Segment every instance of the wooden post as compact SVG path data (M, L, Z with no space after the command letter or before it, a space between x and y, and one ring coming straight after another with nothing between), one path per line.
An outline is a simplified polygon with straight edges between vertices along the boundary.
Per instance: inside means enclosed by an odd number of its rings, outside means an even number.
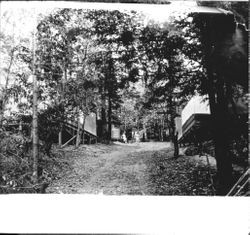
M58 134L58 142L60 148L62 145L62 130L60 130L60 132Z
M69 140L61 146L62 148L69 144L69 143L77 137L77 135L74 136Z

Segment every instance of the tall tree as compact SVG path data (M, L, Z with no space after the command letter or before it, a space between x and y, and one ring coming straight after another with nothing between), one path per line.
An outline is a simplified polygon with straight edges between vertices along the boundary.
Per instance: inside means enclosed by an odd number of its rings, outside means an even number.
M24 18L27 17L27 12L21 9L19 10L1 11L1 21L0 44L1 49L0 54L0 72L1 76L0 83L0 126L4 118L4 114L9 104L15 100L15 102L20 101L20 97L24 95L24 87L19 84L25 74L26 78L27 78L30 72L28 67L19 57L20 53L22 53L22 48L24 47L28 48L31 40L29 40L29 35L23 35L19 28L20 24L24 23ZM14 19L13 15L16 16Z
M212 16L195 15L194 20L188 28L189 30L189 38L195 38L194 41L199 42L195 45L197 54L194 49L192 51L203 69L205 75L204 79L197 81L198 89L201 94L208 94L211 113L213 138L215 148L215 152L217 164L217 188L219 194L224 195L228 192L232 184L232 159L230 153L230 149L229 145L231 132L229 127L232 126L232 116L229 111L229 106L235 107L233 99L234 94L238 86L242 86L243 89L247 90L248 79L247 78L247 53L248 47L247 32L241 25L237 25L233 14ZM240 11L239 5L244 8L244 3L240 4L217 2L213 3L201 2L200 5L205 5L221 7L227 10L231 10L237 15ZM236 16L237 19L241 18L241 22L245 20L242 13L242 17ZM237 11L233 8L237 5ZM191 51L185 50L186 54Z
M134 58L137 58L135 54L136 52L136 43L135 43L138 32L137 31L139 24L135 21L136 14L132 12L128 13L117 11L90 11L88 17L93 23L93 32L96 36L99 47L103 49L102 53L97 54L96 62L100 64L100 78L102 79L100 82L100 91L102 94L102 112L103 126L106 126L106 120L107 122L107 138L109 142L111 139L111 130L112 120L114 117L114 112L119 106L121 102L120 96L121 98L120 92L129 81L135 80L137 74L135 64Z
M84 77L84 71L88 71L87 64L88 54L90 50L89 47L90 38L88 38L88 31L89 27L87 22L84 18L85 10L63 9L52 13L40 21L39 27L39 52L41 63L41 68L43 71L43 75L40 79L44 81L45 92L48 94L46 98L49 103L54 103L58 106L64 106L65 113L67 111L67 107L71 105L68 101L69 99L71 103L75 93L71 93L73 97L69 98L69 94L66 94L68 88L65 86L79 85L81 79L80 74ZM82 103L77 102L78 98L75 101L76 108L78 112L77 116L79 116L83 106ZM62 136L63 120L61 120L61 129L58 134L59 138L59 145L62 145ZM80 125L79 125L77 137L78 136L77 142L79 143L80 129ZM81 94L80 88L84 88L80 85L77 91Z
M58 106L62 105L66 106L65 93L65 83L67 82L70 71L70 66L72 66L72 59L74 51L72 45L75 40L76 34L77 36L76 30L77 26L73 27L72 28L70 18L75 12L69 9L68 9L64 9L52 13L45 17L39 22L38 29L38 50L40 66L40 71L43 71L39 75L39 80L43 82L44 90L47 94L47 101L54 103ZM58 132L59 137L58 141L60 146L62 143L62 129L63 125L61 122L61 129L59 133Z
M33 87L33 113L32 120L32 145L33 165L33 175L32 173L34 183L37 183L38 179L38 153L39 155L38 148L38 109L38 87L36 73L36 33L35 28L36 30L36 25L35 25L33 33L33 37L32 58L32 67Z
M166 120L169 127L170 138L174 146L174 156L179 156L177 133L176 132L175 119L177 116L177 107L184 101L186 96L190 94L191 90L186 89L185 84L189 82L192 78L189 73L188 69L185 65L186 61L193 63L185 57L182 52L185 42L181 31L178 30L171 22L162 26L152 24L146 27L143 32L141 38L142 45L144 49L143 63L146 64L143 66L145 79L150 95L148 101L149 104L157 104L160 108L162 104L166 105L167 110L160 112L170 118Z

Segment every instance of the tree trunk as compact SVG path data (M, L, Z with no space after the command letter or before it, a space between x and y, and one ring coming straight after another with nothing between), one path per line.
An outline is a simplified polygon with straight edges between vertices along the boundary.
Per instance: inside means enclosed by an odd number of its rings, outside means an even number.
M232 184L232 159L230 158L229 147L229 139L228 130L229 126L228 117L228 107L226 99L225 90L225 80L224 75L219 73L219 71L215 68L215 64L213 62L216 58L216 50L221 50L221 43L222 42L218 43L216 33L213 29L211 22L208 23L203 30L203 42L205 46L205 65L207 70L208 80L208 91L209 101L211 116L211 123L213 139L215 150L215 154L217 169L216 190L218 195L226 195L230 188Z
M2 127L4 115L4 101L1 97L0 99L0 129Z
M214 136L215 151L217 166L217 190L219 195L226 195L232 185L232 161L230 156L227 151L228 147L228 142L226 138L225 140L225 133L221 131L222 132L217 132Z
M37 183L38 179L38 115L37 111L38 103L37 84L37 78L35 72L35 32L33 32L33 57L32 66L33 86L33 111L32 130L32 139L33 139L32 143L32 147L33 165L33 172L32 176L34 184L35 183Z
M111 98L109 95L108 102L108 140L110 143L112 136L112 117L111 119L112 111L112 105Z
M59 103L60 105L63 101L64 103L65 89L65 83L67 80L67 67L65 62L66 58L64 58L63 71L63 75L61 81L61 97ZM59 133L58 134L58 141L59 147L62 147L62 136L63 128L63 124L61 124Z
M100 136L99 136L102 142L104 140L106 133L106 103L105 90L104 85L101 89L101 121Z
M179 156L179 152L178 137L178 133L176 133L175 120L175 109L172 98L174 97L170 96L168 100L169 105L169 109L170 113L169 112L170 118L170 123L169 127L170 133L170 138L172 143L174 147L174 156L177 157Z
M230 156L229 149L229 138L228 127L229 123L228 118L228 109L225 92L223 79L221 76L217 82L217 90L216 95L217 99L215 99L215 94L212 92L209 93L210 107L211 110L212 126L213 139L215 147L215 153L217 165L217 193L220 195L226 195L232 185L232 160ZM212 79L214 78L209 78Z
M160 124L157 122L158 136L158 141L161 141L161 124Z
M5 106L7 101L7 91L9 83L9 77L10 73L14 58L14 50L12 50L11 53L11 57L9 67L8 65L6 80L5 87L3 93L1 98L0 96L0 126L1 128L2 124L4 117Z
M77 117L77 132L76 143L76 147L79 147L81 140L81 130L80 115L80 111L78 106Z
M179 156L179 149L178 138L178 134L177 132L174 136L174 156L177 157Z
M163 143L164 139L163 133L164 131L164 118L162 118L161 121L161 140Z
M147 130L145 124L143 124L144 138L145 142L146 141L148 140L147 135Z
M169 128L170 140L172 144L172 145L174 148L174 156L177 157L179 156L179 151L178 138L178 134L176 134L174 121L171 121L170 127Z

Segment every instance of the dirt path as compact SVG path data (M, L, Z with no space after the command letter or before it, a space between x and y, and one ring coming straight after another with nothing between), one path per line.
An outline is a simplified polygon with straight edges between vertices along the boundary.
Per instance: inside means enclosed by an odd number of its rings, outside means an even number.
M100 145L101 144L93 145L83 146L76 150L74 148L70 147L66 149L66 153L71 159L70 161L71 169L63 173L62 177L58 180L54 181L47 190L47 192L54 193L77 193L108 194L113 194L117 195L122 194L148 194L148 184L147 177L148 179L146 160L152 158L156 151L166 150L170 147L170 143L151 142L146 143L138 143L128 144L116 143L110 146Z
M111 145L98 144L81 146L77 150L73 147L69 147L65 149L65 161L68 162L69 167L63 169L58 179L53 181L46 191L49 193L68 193L91 194L118 195L212 195L213 193L211 186L211 179L205 159L199 158L196 156L187 156L183 155L177 158L173 157L173 151L169 143L155 142L127 144L116 143Z

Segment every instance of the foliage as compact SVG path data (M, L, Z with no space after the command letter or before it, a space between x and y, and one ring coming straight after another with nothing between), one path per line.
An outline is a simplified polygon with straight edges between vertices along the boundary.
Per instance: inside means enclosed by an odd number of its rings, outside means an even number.
M27 65L20 57L20 55L29 44L30 43L29 39L26 35L22 35L19 28L20 24L24 22L23 17L27 17L27 12L22 10L18 10L18 21L13 19L12 15L17 13L10 10L1 12L1 26L0 39L1 49L0 54L1 62L0 71L1 75L0 88L0 126L5 115L9 108L14 104L20 102L21 97L26 97L26 92L25 87L20 84L23 79L23 74L28 74L29 70Z
M120 119L122 123L123 127L123 128L125 131L129 129L136 128L137 126L138 117L138 113L134 106L136 104L130 100L125 100L122 105L120 115Z
M161 152L154 155L155 157L150 160L150 178L152 182L155 186L152 193L158 195L213 195L213 192L210 178L208 173L210 169L205 165L198 165L191 159L182 156L178 158L172 158L170 153L161 153ZM215 171L216 170L212 169L212 176L215 177Z
M175 119L179 114L177 108L184 104L187 100L196 90L195 81L199 75L197 72L201 66L194 59L193 53L195 53L192 42L190 43L182 24L185 20L183 19L178 21L174 19L172 21L162 25L156 24L153 22L143 29L140 37L142 58L141 60L143 73L142 77L146 83L145 104L150 110L154 110L154 112L160 120L159 123L154 123L160 127L161 136L165 127L164 122L165 122L169 131L171 141L173 142L176 148L176 155L178 155L178 149L176 135ZM190 51L190 53L186 53L183 51Z
M142 15L133 11L129 12L98 10L58 9L41 18L37 27L35 59L35 73L39 82L39 99L40 103L38 120L41 157L39 164L45 168L48 161L53 160L52 146L62 128L62 121L69 117L79 121L80 113L86 117L91 112L100 112L103 126L108 125L108 135L103 138L111 139L111 123L115 122L120 123L125 131L129 129L150 130L163 139L163 134L168 128L172 142L178 147L174 120L179 114L177 108L185 104L190 96L197 92L201 94L206 94L213 89L218 89L209 83L207 62L205 56L209 54L203 40L207 38L202 30L204 25L204 19L194 15L162 24L151 22L146 26ZM17 108L19 113L26 114L31 112L32 98L32 85L30 78L32 67L32 55L28 38L12 34L5 28L0 34L2 48L1 55L5 59L0 71L6 81L0 88L0 122L2 123L3 112L7 110L6 105L11 103L18 104ZM215 73L222 73L226 76L227 95L227 103L233 104L233 98L243 97L242 90L246 89L246 81L240 85L236 83L244 77L247 70L244 61L245 55L240 55L240 60L235 60L238 54L234 52L228 56L222 51L237 51L235 47L216 51L220 58L214 57L213 65L216 69ZM30 150L18 150L18 146L25 142L30 144L28 132L20 144L12 134L3 136L3 145L13 145L14 155L3 148L3 157L2 162L7 161L7 168L29 172L31 165ZM234 12L237 20L243 23L247 23L245 4L229 2L221 2L211 3L199 2L199 4L220 7ZM240 141L236 138L232 144L232 155L246 155L246 140ZM240 42L239 48L243 51L247 45L242 27L238 27L236 42ZM17 163L18 156L22 159L29 159L21 162L19 170ZM15 178L13 171L9 175L8 182ZM22 185L22 182L12 182L10 186L16 185ZM26 120L31 128L31 120ZM17 27L13 24L13 33ZM236 148L245 150L240 152ZM24 180L29 181L29 176ZM218 83L219 79L214 82Z
M0 152L1 162L1 176L0 178L1 186L8 186L14 189L18 186L23 186L25 181L31 182L31 166L29 162L29 159L27 155L28 149L28 143L27 139L23 138L22 136L12 135L5 132L1 132Z
M10 132L1 132L0 145L0 193L44 193L46 188L51 180L55 178L60 170L61 167L67 167L67 165L58 159L58 153L54 153L49 158L43 150L42 145L40 149L39 160L39 179L37 185L34 185L32 179L32 169L31 140L27 137L21 134L14 134Z
M64 111L64 107L62 105L51 107L39 112L38 117L38 135L43 144L44 151L48 157L50 156L50 152L52 147L52 144L57 142L58 135L61 125L61 124L65 118Z
M30 133L32 117L27 115L20 115L13 120L8 120L8 123L12 123L21 122L23 129L18 131L14 129L7 131L3 129L0 133L1 136L0 141L0 189L1 193L25 193L44 192L50 181L56 177L61 167L67 167L64 162L59 159L61 156L60 152L52 148L52 144L56 141L57 136L63 116L62 107L50 107L38 114L38 121L39 125L38 130L40 142L39 147L39 154L38 161L39 165L38 170L38 176L39 176L37 185L33 185L32 174L33 159L32 156L32 142L30 137Z

